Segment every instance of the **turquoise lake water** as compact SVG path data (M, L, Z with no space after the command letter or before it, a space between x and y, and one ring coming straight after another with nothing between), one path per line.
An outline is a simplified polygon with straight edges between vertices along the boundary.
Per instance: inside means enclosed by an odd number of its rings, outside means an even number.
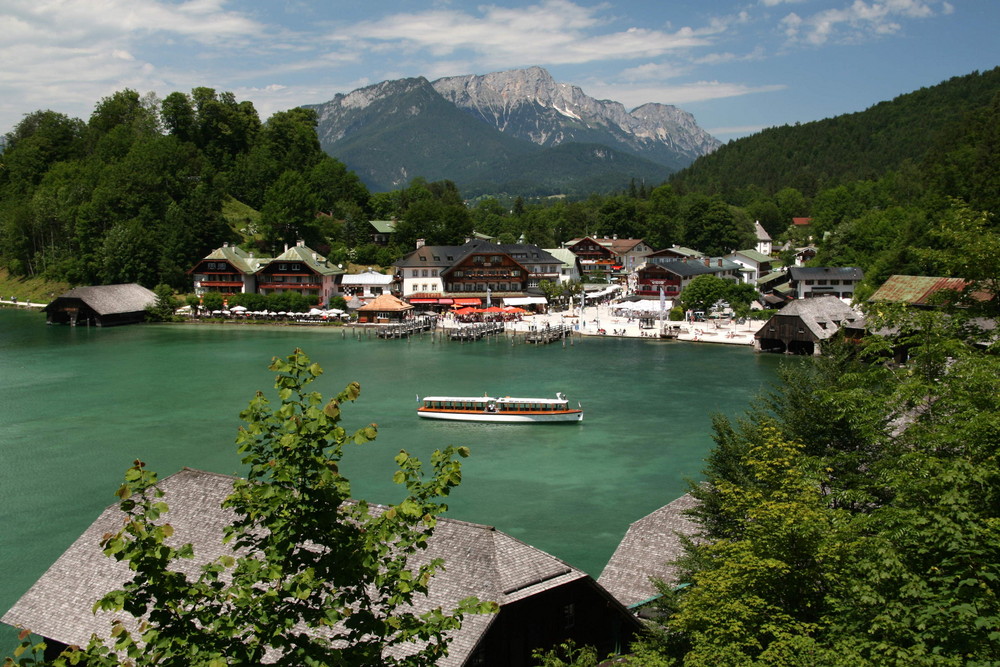
M374 444L350 448L341 470L352 480L356 496L375 502L395 502L401 494L391 480L396 452L405 448L428 462L432 450L447 445L468 445L473 453L463 464L464 483L450 497L450 517L492 525L597 577L630 524L685 492L686 480L699 478L711 441L711 417L716 411L735 416L776 377L779 357L754 354L749 348L629 339L575 339L572 345L531 346L503 341L460 344L426 336L407 341L364 338L333 328L190 325L143 325L105 329L46 326L40 313L0 309L0 609L7 610L113 498L125 469L138 457L164 477L185 466L223 473L240 474L234 440L240 413L259 388L275 401L269 361L300 347L327 372L313 386L328 397L356 379L362 385L361 399L345 408L343 424L349 431L377 421L380 435ZM429 421L416 418L417 394L553 396L558 390L584 405L585 419L581 424L517 425L465 424Z

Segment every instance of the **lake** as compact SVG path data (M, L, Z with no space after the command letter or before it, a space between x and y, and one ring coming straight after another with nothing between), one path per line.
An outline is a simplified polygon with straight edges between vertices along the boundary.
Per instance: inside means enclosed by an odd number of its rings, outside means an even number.
M377 340L335 328L235 325L142 325L103 329L46 325L41 313L0 309L0 457L0 608L6 611L101 511L111 503L125 469L138 457L162 477L186 467L239 475L241 469L234 442L240 412L260 389L276 402L269 362L300 347L327 372L312 386L328 398L353 380L361 383L361 399L345 407L343 425L349 432L374 421L380 426L376 442L349 449L341 470L352 480L355 496L378 502L398 501L401 489L391 482L395 453L404 448L428 462L433 448L466 444L473 454L463 464L463 484L449 497L449 517L492 525L597 577L631 523L686 492L686 480L698 478L711 443L711 414L738 415L776 376L779 357L755 354L747 347L615 338L586 338L549 346L512 345L509 339L460 344L427 335L409 340ZM439 422L416 417L417 394L554 396L558 390L584 406L583 423L509 425Z

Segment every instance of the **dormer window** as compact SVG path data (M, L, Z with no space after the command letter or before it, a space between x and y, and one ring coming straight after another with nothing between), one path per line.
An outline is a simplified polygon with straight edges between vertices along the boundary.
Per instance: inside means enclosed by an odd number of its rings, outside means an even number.
M420 256L420 260L423 261L427 261L427 257L425 256Z

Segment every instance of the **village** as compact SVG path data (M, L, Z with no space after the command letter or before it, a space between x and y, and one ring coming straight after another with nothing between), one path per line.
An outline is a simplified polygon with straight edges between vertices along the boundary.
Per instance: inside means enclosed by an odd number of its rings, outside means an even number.
M678 245L656 251L641 239L586 237L569 240L563 247L545 249L526 243L504 244L480 234L457 246L430 246L418 240L417 247L384 272L369 268L352 274L300 242L273 258L260 257L229 243L215 249L190 269L192 292L176 314L189 320L241 323L335 324L369 328L382 338L399 338L430 329L458 340L477 340L485 336L506 334L537 343L548 343L574 336L604 336L752 346L756 351L795 354L821 354L822 342L841 330L861 336L862 316L850 306L865 274L858 268L804 266L816 254L813 246L794 248L794 265L781 266L768 233L756 222L757 245L714 258ZM76 288L45 305L48 322L104 326L140 321L156 295L136 284ZM755 298L740 312L722 300L701 310L682 309L680 297L687 287L705 275L752 288ZM281 295L295 295L310 306L299 311L258 309L239 304L246 295ZM371 239L385 243L391 236L392 221L371 221ZM909 283L920 278L893 276L876 299L899 294L899 283ZM935 290L961 288L960 282L930 279ZM809 219L795 219L793 225L809 225Z

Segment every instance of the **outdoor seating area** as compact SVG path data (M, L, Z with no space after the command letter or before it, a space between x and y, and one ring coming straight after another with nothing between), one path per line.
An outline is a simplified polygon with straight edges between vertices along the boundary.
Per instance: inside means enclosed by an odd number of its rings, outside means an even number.
M350 321L351 317L346 311L339 309L327 309L313 308L306 312L271 311L267 310L252 311L242 306L236 306L220 310L194 309L190 306L184 306L176 311L177 315L185 316L195 319L223 319L249 321L263 321L313 323L340 322Z
M452 318L461 323L490 322L514 322L521 321L525 315L531 312L519 307L506 307L492 306L485 308L479 308L468 306L452 310L449 314Z

